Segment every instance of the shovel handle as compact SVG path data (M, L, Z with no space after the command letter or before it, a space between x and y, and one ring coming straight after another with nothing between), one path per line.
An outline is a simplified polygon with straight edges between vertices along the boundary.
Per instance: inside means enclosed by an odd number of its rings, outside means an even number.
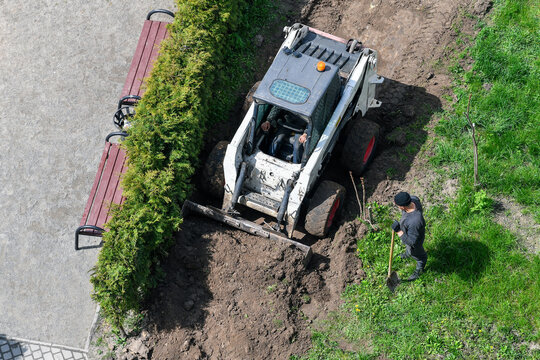
M388 279L391 275L392 271L392 261L393 257L394 243L395 231L392 230L391 246L390 251L389 265L388 274Z

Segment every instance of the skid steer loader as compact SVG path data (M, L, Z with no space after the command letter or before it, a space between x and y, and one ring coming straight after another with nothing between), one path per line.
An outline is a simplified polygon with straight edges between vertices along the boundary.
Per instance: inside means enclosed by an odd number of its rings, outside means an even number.
M284 28L285 39L266 74L253 94L253 101L231 142L219 142L211 152L203 170L203 188L212 195L223 199L221 210L186 201L183 208L184 214L195 212L223 222L256 235L291 243L305 252L307 261L312 252L309 247L292 239L294 231L302 214L305 214L304 229L313 236L324 237L334 222L345 197L345 187L331 181L318 181L343 129L348 127L341 157L343 165L357 175L363 171L373 156L379 135L379 125L359 117L348 124L358 112L364 115L369 108L379 107L381 103L374 99L376 86L385 80L377 74L377 53L356 40L345 40L301 24ZM276 221L274 228L266 227L240 217L239 204L273 217ZM294 127L284 119L295 118Z

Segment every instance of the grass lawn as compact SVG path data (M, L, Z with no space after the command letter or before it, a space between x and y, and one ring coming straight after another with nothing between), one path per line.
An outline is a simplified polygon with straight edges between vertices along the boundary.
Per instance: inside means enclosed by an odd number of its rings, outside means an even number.
M455 93L458 99L451 111L447 111L437 126L436 153L432 160L432 165L450 167L460 180L458 195L446 206L434 206L426 210L427 230L425 246L429 256L427 271L418 281L402 283L392 294L385 285L391 220L400 217L396 210L376 205L377 220L384 230L371 233L358 241L358 256L362 259L368 278L360 284L349 286L343 295L345 302L343 309L333 314L313 336L313 348L303 359L369 359L373 358L414 359L435 358L540 359L540 257L519 250L515 236L493 221L493 201L490 196L505 195L519 203L540 222L540 120L539 82L540 76L539 3L532 0L495 1L489 23L483 27L467 54L475 60L471 70L466 71L457 65L451 69L456 75ZM465 115L469 94L472 95L470 118L478 125L480 190L472 185L472 142ZM396 258L395 266L401 278L406 278L414 269L415 262ZM338 344L338 339L347 339L354 350L344 351ZM402 251L399 245L394 253Z
M483 28L477 37L475 46L466 51L475 61L471 70L465 71L457 63L451 68L456 75L457 85L454 90L458 100L452 111L447 113L437 126L436 131L441 137L438 143L437 154L432 160L435 165L453 165L463 170L461 174L473 177L471 138L466 118L468 95L471 93L470 118L477 126L479 142L479 181L490 194L511 196L534 214L536 221L540 222L540 50L539 2L531 0L496 1L491 24Z

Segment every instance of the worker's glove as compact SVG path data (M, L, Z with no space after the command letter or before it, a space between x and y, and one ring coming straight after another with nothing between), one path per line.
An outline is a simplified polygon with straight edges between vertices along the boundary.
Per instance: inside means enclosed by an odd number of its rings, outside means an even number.
M396 219L391 226L392 230L395 232L399 232L400 230L400 224Z

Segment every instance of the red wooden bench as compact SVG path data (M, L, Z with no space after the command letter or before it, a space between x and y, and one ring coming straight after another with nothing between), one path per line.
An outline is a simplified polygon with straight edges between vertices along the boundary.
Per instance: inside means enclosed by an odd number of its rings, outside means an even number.
M122 131L109 134L106 139L106 143L91 192L83 213L81 222L75 233L75 250L82 248L94 248L101 245L79 247L79 235L101 236L105 230L103 226L110 218L110 204L122 204L124 199L122 195L120 176L126 171L126 152L116 143L110 143L110 138L114 136L127 136L123 129L128 125L127 121L133 114L133 108L136 102L142 95L145 89L143 80L149 75L159 51L159 43L169 35L166 28L167 22L151 20L151 16L156 13L164 13L173 17L173 13L167 10L159 9L152 11L148 14L141 33L121 95L117 111L113 118L114 122Z
M145 89L142 85L144 79L149 75L153 65L154 60L157 58L160 42L168 36L166 27L168 22L154 21L150 20L151 16L156 13L164 13L174 17L174 14L167 10L160 9L152 11L148 14L142 30L136 50L131 64L125 84L120 97L131 95L142 96Z

